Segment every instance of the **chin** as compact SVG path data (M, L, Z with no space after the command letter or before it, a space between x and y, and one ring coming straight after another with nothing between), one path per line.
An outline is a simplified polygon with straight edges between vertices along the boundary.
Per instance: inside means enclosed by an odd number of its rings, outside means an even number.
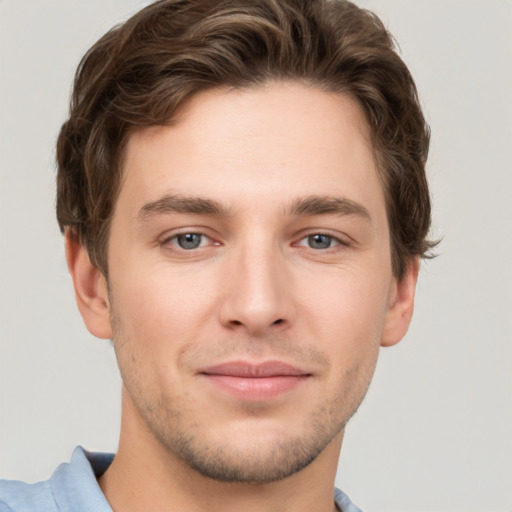
M203 476L213 480L232 483L263 484L283 480L301 471L313 462L344 428L345 424L340 417L336 420L320 415L315 422L307 426L303 425L297 426L295 435L292 426L285 427L256 420L256 423L231 425L236 431L219 431L215 433L212 429L200 429L194 433L189 429L178 429L176 422L169 431L158 427L152 431L168 453L186 463L189 467Z
M238 449L230 445L218 445L213 448L204 446L189 438L187 442L180 446L179 455L190 467L205 477L218 481L233 483L262 484L279 481L287 478L302 470L315 460L325 447L326 443L310 439L297 439L268 443L262 442L257 446L245 447Z

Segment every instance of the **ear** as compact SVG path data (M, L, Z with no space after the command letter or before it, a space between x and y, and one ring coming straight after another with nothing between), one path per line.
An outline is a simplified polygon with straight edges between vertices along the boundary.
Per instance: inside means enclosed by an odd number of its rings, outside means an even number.
M91 262L85 248L80 244L76 235L71 229L67 229L65 234L66 256L68 266L73 282L77 304L86 326L90 333L99 338L111 339L112 333L110 318L110 308L106 278Z
M387 313L381 342L381 346L392 346L399 342L405 335L409 327L411 321L414 308L414 299L419 267L419 257L414 257L408 262L406 272L401 280L395 280L391 290L389 306Z

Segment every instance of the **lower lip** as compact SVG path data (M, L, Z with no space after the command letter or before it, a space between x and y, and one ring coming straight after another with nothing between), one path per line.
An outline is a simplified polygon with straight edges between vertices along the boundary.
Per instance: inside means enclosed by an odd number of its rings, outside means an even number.
M239 399L245 400L260 401L268 400L295 389L307 379L308 375L279 376L255 378L249 378L234 376L211 374L203 374L211 384Z

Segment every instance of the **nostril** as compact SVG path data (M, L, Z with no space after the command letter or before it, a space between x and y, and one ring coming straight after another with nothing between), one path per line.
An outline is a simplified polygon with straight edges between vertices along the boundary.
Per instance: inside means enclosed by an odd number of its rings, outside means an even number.
M246 324L244 321L236 320L230 320L227 324L232 328L238 328L243 326L247 327L250 331L263 329L267 327L271 327L280 325L285 323L285 319L279 318L269 324L265 322L261 324L258 322L252 322L250 319Z

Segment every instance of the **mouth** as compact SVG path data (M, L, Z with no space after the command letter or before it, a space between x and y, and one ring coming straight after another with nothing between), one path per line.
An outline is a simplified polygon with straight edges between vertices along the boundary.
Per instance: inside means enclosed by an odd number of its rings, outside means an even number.
M312 374L300 368L278 361L270 361L258 364L253 364L241 361L233 361L201 369L198 374L207 380L212 386L241 400L258 401L269 400L293 390L310 378Z

